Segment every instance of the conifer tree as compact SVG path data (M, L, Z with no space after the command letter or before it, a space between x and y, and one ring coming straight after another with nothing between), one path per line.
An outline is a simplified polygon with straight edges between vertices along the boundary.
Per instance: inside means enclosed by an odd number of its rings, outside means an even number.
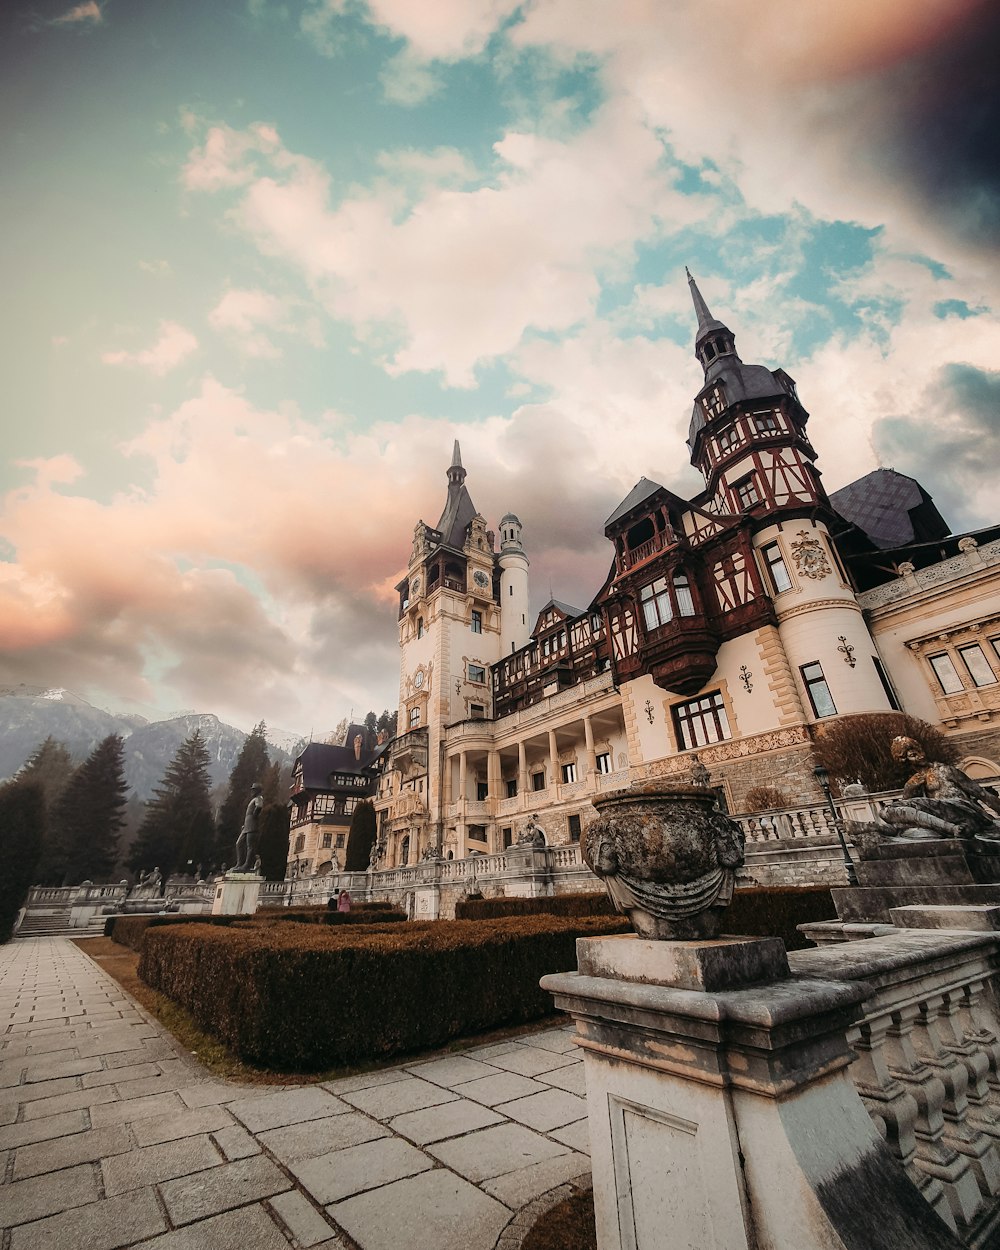
M260 836L257 849L261 857L261 871L265 879L275 881L284 880L286 874L289 844L290 809L287 803L272 803L265 806L261 814Z
M143 820L125 864L134 872L159 867L164 880L177 868L186 869L188 858L197 866L197 847L204 844L212 824L208 749L197 729L179 748L147 805Z
M0 787L0 944L8 940L15 920L33 882L42 846L45 821L45 801L43 788L39 782L16 779Z
M235 851L235 846L243 825L247 806L251 798L251 788L254 783L263 784L270 763L266 739L266 727L263 721L256 725L245 741L230 777L225 799L219 809L216 825L215 858L219 863L232 861Z
M376 835L376 816L373 803L368 799L358 801L353 814L346 847L344 870L349 872L364 871L369 867L371 851Z
M49 823L49 838L53 861L61 870L64 884L76 884L85 879L105 881L110 877L116 861L119 831L123 828L128 789L124 769L124 740L120 735L112 734L102 740L69 778L52 811Z
M73 759L66 745L50 735L36 746L16 775L15 780L27 783L37 783L41 788L45 809L45 819L43 823L43 843L36 869L36 881L41 884L50 885L62 884L63 870L57 846L51 844L49 825L51 814L74 769Z

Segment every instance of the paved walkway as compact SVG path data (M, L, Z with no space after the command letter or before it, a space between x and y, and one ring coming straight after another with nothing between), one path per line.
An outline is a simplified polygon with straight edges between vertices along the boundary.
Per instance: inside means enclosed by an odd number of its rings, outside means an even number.
M523 1208L543 1193L590 1171L582 1065L570 1028L561 1027L456 1054L319 1085L266 1089L215 1082L79 948L64 938L20 940L0 949L0 1250L104 1250L141 1245L145 1250L276 1250L357 1246L364 1250L486 1250L518 1243L527 1219Z

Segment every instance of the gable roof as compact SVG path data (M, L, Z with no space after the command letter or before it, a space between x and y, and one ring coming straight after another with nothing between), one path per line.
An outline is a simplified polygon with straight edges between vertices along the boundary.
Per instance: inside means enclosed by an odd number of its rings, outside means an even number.
M658 491L665 490L663 486L643 476L636 484L607 520L605 524L606 530L643 503Z

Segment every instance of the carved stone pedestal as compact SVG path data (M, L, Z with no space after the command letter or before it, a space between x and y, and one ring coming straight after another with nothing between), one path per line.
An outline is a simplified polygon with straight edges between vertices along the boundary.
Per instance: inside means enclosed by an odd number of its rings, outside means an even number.
M790 979L783 947L777 939L729 938L666 943L627 936L578 941L578 972L546 976L541 983L575 1019L585 1063L599 1250L677 1250L681 1247L739 1250L956 1250L960 1244L920 1194L882 1140L846 1072L853 1055L844 1037L859 1014L865 990L849 983L803 977Z
M212 915L254 914L258 906L263 877L254 873L244 873L230 872L220 881L216 882L216 890L212 908Z

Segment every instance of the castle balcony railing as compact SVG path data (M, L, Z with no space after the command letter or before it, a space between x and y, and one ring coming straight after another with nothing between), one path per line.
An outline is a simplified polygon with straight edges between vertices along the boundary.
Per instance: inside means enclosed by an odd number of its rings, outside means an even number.
M608 774L597 774L597 783L599 791L613 791L627 787L629 783L629 770L625 768Z
M622 563L625 569L630 569L650 558L654 554L676 544L677 538L669 531L664 531L655 535L635 548L628 550L623 554Z

